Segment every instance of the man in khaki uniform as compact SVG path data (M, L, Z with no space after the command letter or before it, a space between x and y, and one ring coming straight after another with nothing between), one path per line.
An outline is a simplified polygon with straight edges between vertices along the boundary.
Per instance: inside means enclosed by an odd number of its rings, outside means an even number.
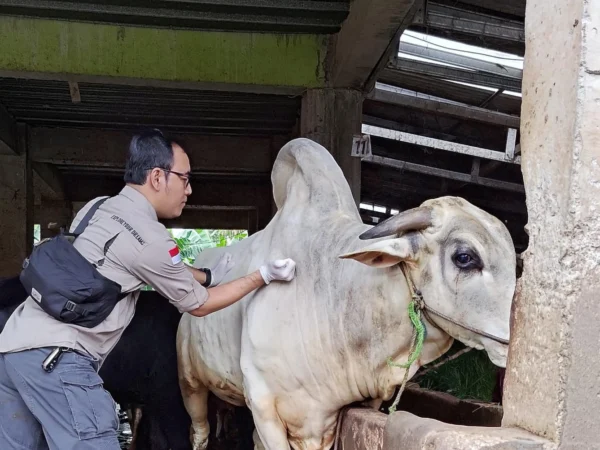
M131 141L124 180L127 184L118 195L107 199L94 214L83 234L75 241L74 246L89 262L96 263L101 274L120 285L128 295L116 305L108 317L94 328L87 328L58 321L43 311L35 300L30 297L12 314L0 336L0 449L58 449L119 449L117 438L118 420L114 401L103 387L98 371L101 364L117 343L133 316L140 289L148 284L165 297L180 311L201 317L231 305L252 291L274 280L289 281L295 276L295 263L290 259L267 262L257 271L237 280L217 286L232 266L229 254L225 255L212 269L203 271L182 264L176 244L158 219L174 218L180 215L191 192L189 159L184 150L157 130L133 137ZM57 347L67 348L51 373L42 370L42 362ZM94 199L78 213L72 225L73 231L86 213L99 199Z

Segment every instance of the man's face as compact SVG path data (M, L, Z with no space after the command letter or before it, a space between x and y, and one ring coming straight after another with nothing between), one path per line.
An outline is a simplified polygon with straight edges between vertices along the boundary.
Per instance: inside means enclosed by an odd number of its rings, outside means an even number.
M191 185L189 182L189 178L191 170L189 158L178 144L173 144L173 165L170 171L164 171L164 187L160 193L160 207L156 209L159 217L164 219L175 218L180 216L187 201L187 197L192 193Z

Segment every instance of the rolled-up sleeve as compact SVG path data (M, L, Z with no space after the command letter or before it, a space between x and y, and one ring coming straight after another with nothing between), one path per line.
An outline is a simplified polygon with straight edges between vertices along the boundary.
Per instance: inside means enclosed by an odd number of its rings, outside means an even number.
M203 305L208 298L208 292L200 283L196 281L191 273L185 266L181 260L176 243L168 238L148 244L139 254L131 268L132 274L155 289L158 293L167 298L181 313L191 311Z

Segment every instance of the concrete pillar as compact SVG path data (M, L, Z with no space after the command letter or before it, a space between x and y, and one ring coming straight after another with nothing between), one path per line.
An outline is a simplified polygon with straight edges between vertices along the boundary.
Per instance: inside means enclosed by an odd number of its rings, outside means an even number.
M25 125L19 124L18 131L18 155L0 155L0 256L0 277L14 276L20 272L24 258L30 253L33 243L33 179L31 163L27 149L27 133Z
M353 135L361 133L362 119L362 107L363 97L360 91L345 89L311 89L306 92L302 100L300 135L311 139L322 145L330 151L346 176L357 204L360 200L361 174L361 166L360 159L351 156Z
M600 419L600 83L600 0L528 0L526 12L526 44L521 131L522 167L525 182L529 220L530 245L524 256L524 272L519 284L515 300L512 335L505 387L503 426L517 426L554 441L562 449L598 449L598 426Z

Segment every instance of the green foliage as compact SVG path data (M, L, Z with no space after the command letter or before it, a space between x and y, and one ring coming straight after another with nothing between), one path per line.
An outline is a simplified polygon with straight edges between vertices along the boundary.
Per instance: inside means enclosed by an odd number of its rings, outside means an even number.
M248 237L248 232L245 230L218 230L196 229L167 229L178 246L183 262L192 266L198 254L207 248L224 247ZM142 290L153 290L148 285Z
M484 351L473 350L445 364L436 370L425 375L418 383L421 387L450 394L458 398L490 402L496 381L496 368ZM456 341L447 355L451 355L465 346Z
M33 242L34 244L38 243L41 239L41 228L40 224L35 224L34 227L34 235Z
M169 232L177 244L183 260L188 264L192 265L195 259L200 252L207 248L220 247L224 247L249 236L246 230L218 230L196 229L170 229Z

